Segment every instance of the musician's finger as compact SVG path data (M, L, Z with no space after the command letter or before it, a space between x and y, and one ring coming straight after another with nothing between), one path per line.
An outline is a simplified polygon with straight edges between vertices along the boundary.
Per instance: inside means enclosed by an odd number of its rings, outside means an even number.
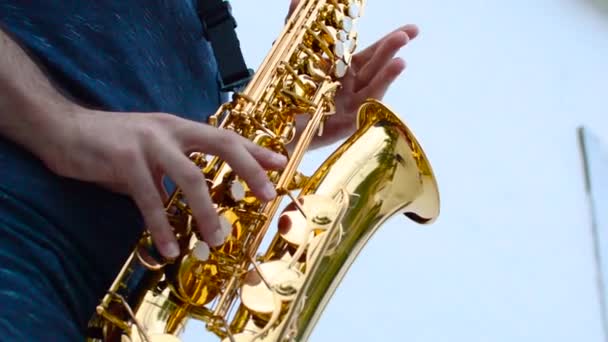
M265 159L262 163L268 166L272 166L281 167L277 163L281 159L271 158L259 158L260 154L270 156L268 153L260 151L261 147L252 147L252 143L245 138L234 132L205 125L184 124L184 126L178 130L181 134L179 138L182 142L182 149L199 151L219 157L230 165L240 177L246 181L253 192L259 198L267 201L276 197L276 192L273 185L269 180L265 170L248 149L253 149L259 159Z
M221 228L216 210L211 199L204 175L200 169L178 149L165 148L161 150L158 156L161 164L167 174L181 189L184 193L187 202L191 208L199 230L202 235L204 240L211 246L218 246L224 243L227 235Z
M405 62L400 58L396 58L384 66L374 77L367 86L363 88L358 92L356 93L355 98L356 103L361 103L368 98L372 98L380 100L383 98L388 88L402 72L405 68Z
M135 161L132 166L133 173L134 177L131 178L131 182L129 186L131 195L139 209L145 221L146 227L150 233L155 244L162 256L171 259L176 258L179 254L179 247L177 243L171 227L168 221L161 197L157 190L152 176L146 164L143 160L141 161Z
M408 35L400 31L393 34L384 39L383 41L374 52L372 56L359 70L356 75L356 80L354 90L356 91L368 85L375 75L382 70L384 66L392 60L399 50L401 48L407 44L409 38Z
M280 169L284 167L287 162L287 158L283 155L270 150L266 148L260 146L244 138L243 137L242 142L244 146L264 169Z
M274 186L270 181L265 170L252 154L239 139L233 139L229 148L225 148L218 153L223 159L227 161L239 176L245 180L255 195L262 200L269 201L275 198L277 194Z
M385 40L393 35L398 32L402 32L406 33L408 38L408 42L416 38L419 33L418 27L414 25L405 25L395 30L365 49L353 56L352 62L357 70L364 65L371 59L378 47L382 45Z

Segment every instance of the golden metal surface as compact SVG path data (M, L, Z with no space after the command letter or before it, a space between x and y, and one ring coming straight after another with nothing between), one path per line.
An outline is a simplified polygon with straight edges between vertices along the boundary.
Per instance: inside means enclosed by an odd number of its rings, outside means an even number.
M346 73L357 43L356 23L364 7L364 0L302 0L247 88L219 109L209 123L235 132L258 144L286 155L289 161L284 170L268 172L280 196L269 203L258 202L247 186L221 158L194 153L191 158L205 176L227 240L221 247L210 247L199 238L193 217L181 190L177 189L166 204L166 212L180 244L182 255L175 260L162 260L154 248L148 235L144 235L108 290L90 321L90 341L179 341L192 322L203 322L207 334L216 338L200 338L206 341L254 342L306 341L328 302L351 265L366 243L388 218L402 213L419 224L429 224L439 215L439 198L437 186L430 164L411 131L392 111L376 100L367 100L359 110L358 129L310 176L305 176L297 170L314 136L322 133L325 119L335 113L334 96L340 85L340 77ZM295 129L296 116L310 116L307 124L298 135ZM279 212L281 201L285 195L293 201ZM269 227L278 214L278 228ZM263 251L262 244L267 240L271 243ZM293 152L288 154L287 144L292 144Z

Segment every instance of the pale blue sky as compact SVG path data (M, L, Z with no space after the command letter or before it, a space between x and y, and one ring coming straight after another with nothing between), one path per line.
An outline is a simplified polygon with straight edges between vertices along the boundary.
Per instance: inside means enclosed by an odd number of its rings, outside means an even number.
M608 14L586 0L438 1L370 0L359 27L362 47L404 23L417 23L422 31L418 39L400 53L410 65L385 98L421 140L437 174L442 196L442 217L433 226L421 227L397 217L383 227L357 260L322 317L311 341L506 342L599 342L603 341L599 310L589 213L584 191L581 159L575 128L584 123L608 144ZM281 28L288 0L232 1L248 63L257 68ZM310 173L330 149L309 155L303 169Z

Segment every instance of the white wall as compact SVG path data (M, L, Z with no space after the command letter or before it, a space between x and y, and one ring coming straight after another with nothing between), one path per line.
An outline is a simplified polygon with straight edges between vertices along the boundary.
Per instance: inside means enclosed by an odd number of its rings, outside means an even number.
M581 159L576 137L577 125L587 125L608 143L608 13L589 0L438 1L371 0L360 26L362 47L403 23L418 23L422 35L400 54L408 60L408 69L384 100L401 114L421 140L437 174L442 196L442 215L435 225L422 228L400 218L392 219L369 244L347 276L318 325L312 341L404 341L427 342L460 341L603 342L587 200L584 192ZM250 64L256 68L280 30L288 0L232 1L240 26L240 36ZM305 170L327 154L327 150L309 156Z

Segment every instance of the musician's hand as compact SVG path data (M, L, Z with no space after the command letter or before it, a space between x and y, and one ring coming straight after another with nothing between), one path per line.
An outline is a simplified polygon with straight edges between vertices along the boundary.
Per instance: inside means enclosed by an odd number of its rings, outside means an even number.
M323 136L317 138L312 147L322 146L333 143L352 134L356 127L356 117L359 106L368 98L372 98L380 100L384 97L389 87L405 69L406 65L404 60L395 56L401 48L416 37L419 31L415 25L406 25L390 33L369 47L353 56L351 66L347 74L341 81L343 86L336 94L336 113L328 118L324 127Z
M389 87L404 70L406 65L404 60L395 56L406 44L417 37L419 30L416 25L405 25L388 34L377 42L353 56L351 66L347 74L342 80L343 87L336 95L336 113L328 118L325 124L322 137L316 136L311 148L315 148L333 143L352 134L356 127L356 116L359 107L367 98L382 99ZM289 18L298 5L299 0L291 0L287 17ZM308 118L304 117L298 117L298 126L300 132L304 126Z
M49 152L44 160L47 166L60 175L99 184L132 197L139 208L156 245L165 257L174 258L179 252L174 235L167 219L163 204L162 176L166 175L182 188L193 211L204 239L213 247L223 243L226 237L221 233L219 220L209 195L207 185L201 172L187 157L187 152L196 151L219 156L228 162L238 175L246 181L256 196L263 200L270 200L276 196L274 186L269 182L264 169L282 168L286 161L284 157L261 147L234 133L167 114L112 113L87 110L75 115L70 124L54 141L61 141L57 146L49 147Z

